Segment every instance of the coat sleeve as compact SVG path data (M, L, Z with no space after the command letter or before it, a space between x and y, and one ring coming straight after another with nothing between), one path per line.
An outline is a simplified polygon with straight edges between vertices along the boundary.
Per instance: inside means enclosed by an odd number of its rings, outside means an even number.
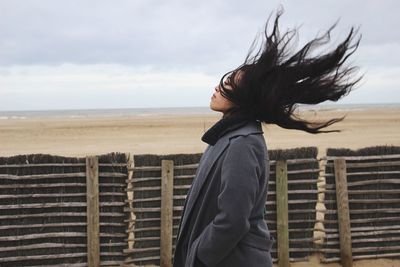
M232 140L222 164L221 175L221 183L218 198L218 212L214 219L194 242L190 250L188 259L192 261L199 260L207 266L215 266L231 251L248 231L250 227L249 218L259 190L260 164L260 148L254 137L255 136L241 136ZM186 265L191 267L191 264Z

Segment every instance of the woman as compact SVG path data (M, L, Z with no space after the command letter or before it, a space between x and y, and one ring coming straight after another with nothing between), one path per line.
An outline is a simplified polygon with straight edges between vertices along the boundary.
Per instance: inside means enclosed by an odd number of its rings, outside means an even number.
M260 122L276 124L284 128L302 130L310 133L333 132L339 130L321 131L322 129L345 118L336 118L323 122L310 122L295 115L296 104L317 104L327 100L336 101L348 93L361 78L352 78L354 67L344 66L344 62L358 48L359 38L353 45L354 33L352 28L345 40L334 49L324 54L310 57L311 50L329 42L331 27L324 35L309 42L296 53L290 53L289 48L296 31L290 31L280 36L278 28L278 21L283 11L278 11L271 34L267 33L267 24L265 28L265 37L258 52L254 55L250 52L241 66L223 76L211 99L210 108L223 114L222 118L203 135L202 139L208 146L202 157L193 183L186 199L178 232L173 266L225 266L229 267L242 266L272 266L270 250L273 243L264 219L265 208L269 171L269 162L267 150Z

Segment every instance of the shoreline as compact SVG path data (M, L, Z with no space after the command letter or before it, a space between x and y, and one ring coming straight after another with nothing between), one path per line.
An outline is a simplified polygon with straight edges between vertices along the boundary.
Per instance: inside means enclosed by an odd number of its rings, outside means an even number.
M174 107L152 108L126 108L82 109L37 110L10 110L0 111L0 121L12 119L40 119L55 118L59 119L72 118L98 118L103 117L107 118L112 117L120 117L141 116L139 117L165 116L210 115L214 113L209 107L205 106L203 107ZM299 112L325 112L366 111L373 109L381 109L385 110L392 109L400 109L400 103L389 103L385 104L379 103L374 103L372 104L335 104L313 105L299 105L298 108Z

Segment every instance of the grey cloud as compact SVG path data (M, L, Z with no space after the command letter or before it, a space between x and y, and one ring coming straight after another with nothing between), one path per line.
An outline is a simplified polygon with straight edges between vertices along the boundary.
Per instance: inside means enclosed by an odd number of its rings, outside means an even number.
M327 29L336 19L341 18L335 37L344 36L352 25L360 25L363 36L363 45L377 45L398 42L399 28L393 26L398 24L397 13L399 4L395 1L361 1L250 1L117 1L74 1L30 0L22 1L2 0L0 6L3 14L0 18L0 65L58 64L65 63L84 64L113 63L140 66L146 65L161 69L175 68L180 69L200 69L212 72L232 67L241 63L257 31L261 30L269 14L275 10L281 2L285 9L281 25L285 28L303 24L299 31L302 39L314 38L318 30Z
M3 26L0 31L0 65L17 64L54 64L67 62L82 64L105 63L117 63L135 65L175 66L179 67L206 64L213 60L222 61L234 54L244 53L241 48L246 47L255 32L256 20L246 17L239 12L233 13L233 9L228 3L208 1L203 3L189 4L183 1L153 1L153 5L146 1L119 1L118 3L107 1L26 1L28 5L20 6L13 1L2 1L0 7L7 15L1 17L0 21ZM257 10L259 6L252 9Z

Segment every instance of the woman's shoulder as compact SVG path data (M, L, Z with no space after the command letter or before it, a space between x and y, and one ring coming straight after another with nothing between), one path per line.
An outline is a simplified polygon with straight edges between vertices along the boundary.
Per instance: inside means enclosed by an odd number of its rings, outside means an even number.
M232 137L229 142L229 146L232 148L232 147L243 148L247 147L250 148L257 148L266 146L263 134L250 134L248 135L240 135Z
M267 153L267 148L263 133L262 127L260 122L256 121L251 121L239 129L232 133L229 139L229 150L233 150L239 153L244 153L252 151L261 156L266 157L268 152Z
M248 122L241 126L240 128L236 129L226 135L230 138L228 139L235 139L240 136L244 136L261 135L263 134L263 129L262 131L261 123L257 121L248 121Z

